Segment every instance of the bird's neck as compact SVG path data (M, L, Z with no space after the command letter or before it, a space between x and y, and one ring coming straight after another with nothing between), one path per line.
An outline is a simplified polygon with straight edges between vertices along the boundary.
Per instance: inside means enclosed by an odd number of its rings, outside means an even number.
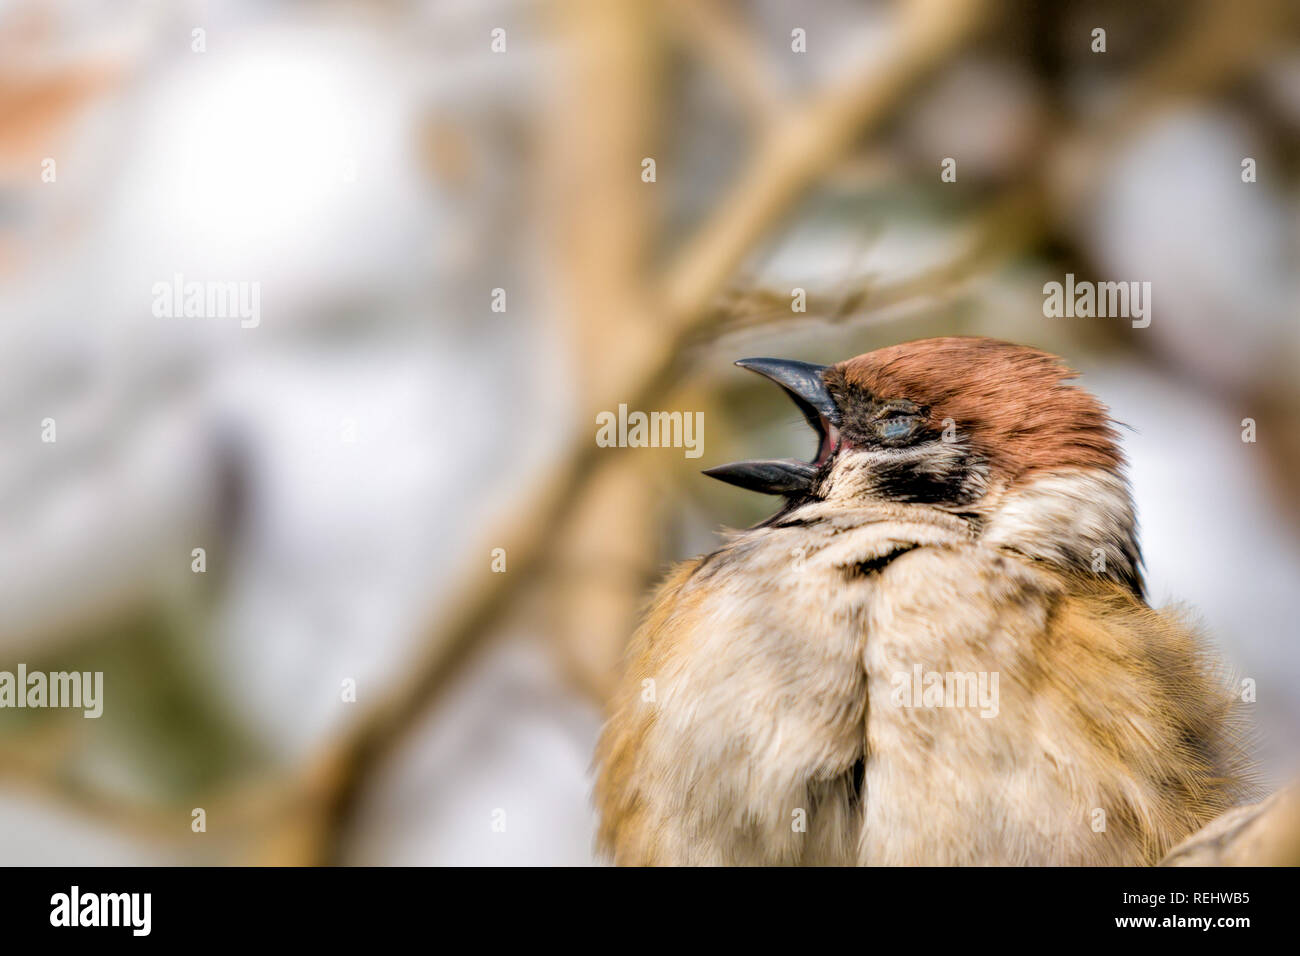
M1099 575L1117 582L1143 598L1144 594L1141 561L1134 510L1127 482L1120 474L1100 469L1083 469L1040 474L1003 493L987 514L981 537L983 542L1061 567L1065 571Z

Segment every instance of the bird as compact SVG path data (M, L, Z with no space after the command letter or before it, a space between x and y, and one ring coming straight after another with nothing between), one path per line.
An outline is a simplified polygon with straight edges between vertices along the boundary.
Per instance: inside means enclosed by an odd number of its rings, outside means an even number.
M616 865L647 866L924 866L1153 865L1185 838L1252 795L1250 732L1233 679L1186 608L1154 609L1147 601L1137 522L1116 423L1061 358L1036 348L982 337L938 337L888 346L829 366L763 357L735 363L781 386L818 436L815 458L744 461L710 468L707 476L782 499L777 512L751 528L726 532L719 548L669 570L633 635L593 763L598 850Z

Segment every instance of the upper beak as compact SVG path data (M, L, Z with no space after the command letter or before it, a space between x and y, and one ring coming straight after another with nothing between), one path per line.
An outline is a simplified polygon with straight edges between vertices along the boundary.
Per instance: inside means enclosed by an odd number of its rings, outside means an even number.
M798 361L767 358L753 358L737 361L736 365L756 372L779 384L794 401L821 439L818 454L812 463L791 459L744 461L704 470L704 474L735 485L764 493L798 497L810 492L819 467L838 449L840 414L821 376L827 367Z

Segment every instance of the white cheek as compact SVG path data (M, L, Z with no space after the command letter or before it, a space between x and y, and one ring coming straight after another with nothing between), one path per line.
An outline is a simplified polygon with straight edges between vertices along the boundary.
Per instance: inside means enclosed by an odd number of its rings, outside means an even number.
M1098 572L1110 574L1136 571L1123 548L1137 554L1136 523L1129 489L1123 478L1099 468L1043 475L1008 493L990 515L983 537L992 546L1012 548L1024 554L1059 563L1091 567L1098 550L1105 560Z
M822 488L822 495L827 501L871 497L875 484L875 474L884 462L884 455L878 451L842 448L838 455Z

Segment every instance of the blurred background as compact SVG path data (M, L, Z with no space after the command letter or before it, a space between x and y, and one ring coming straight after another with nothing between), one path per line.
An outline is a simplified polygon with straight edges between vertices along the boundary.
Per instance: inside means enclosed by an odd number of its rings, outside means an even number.
M668 562L712 548L718 528L760 521L773 502L699 477L698 469L742 457L810 455L813 436L779 392L730 364L752 354L831 362L887 344L939 334L989 334L1061 353L1123 421L1154 603L1193 606L1233 667L1256 681L1261 763L1270 774L1290 776L1300 755L1300 429L1300 244L1300 32L1290 0L1157 0L1148 3L987 0L428 0L355 2L4 0L0 27L0 669L103 671L104 716L64 710L0 710L0 863L583 864L593 862L589 764L604 701L643 599ZM703 451L597 447L595 415L619 408L704 412ZM1043 285L1077 279L1151 282L1151 320L1045 317ZM258 288L260 319L157 315L155 286L176 278Z

